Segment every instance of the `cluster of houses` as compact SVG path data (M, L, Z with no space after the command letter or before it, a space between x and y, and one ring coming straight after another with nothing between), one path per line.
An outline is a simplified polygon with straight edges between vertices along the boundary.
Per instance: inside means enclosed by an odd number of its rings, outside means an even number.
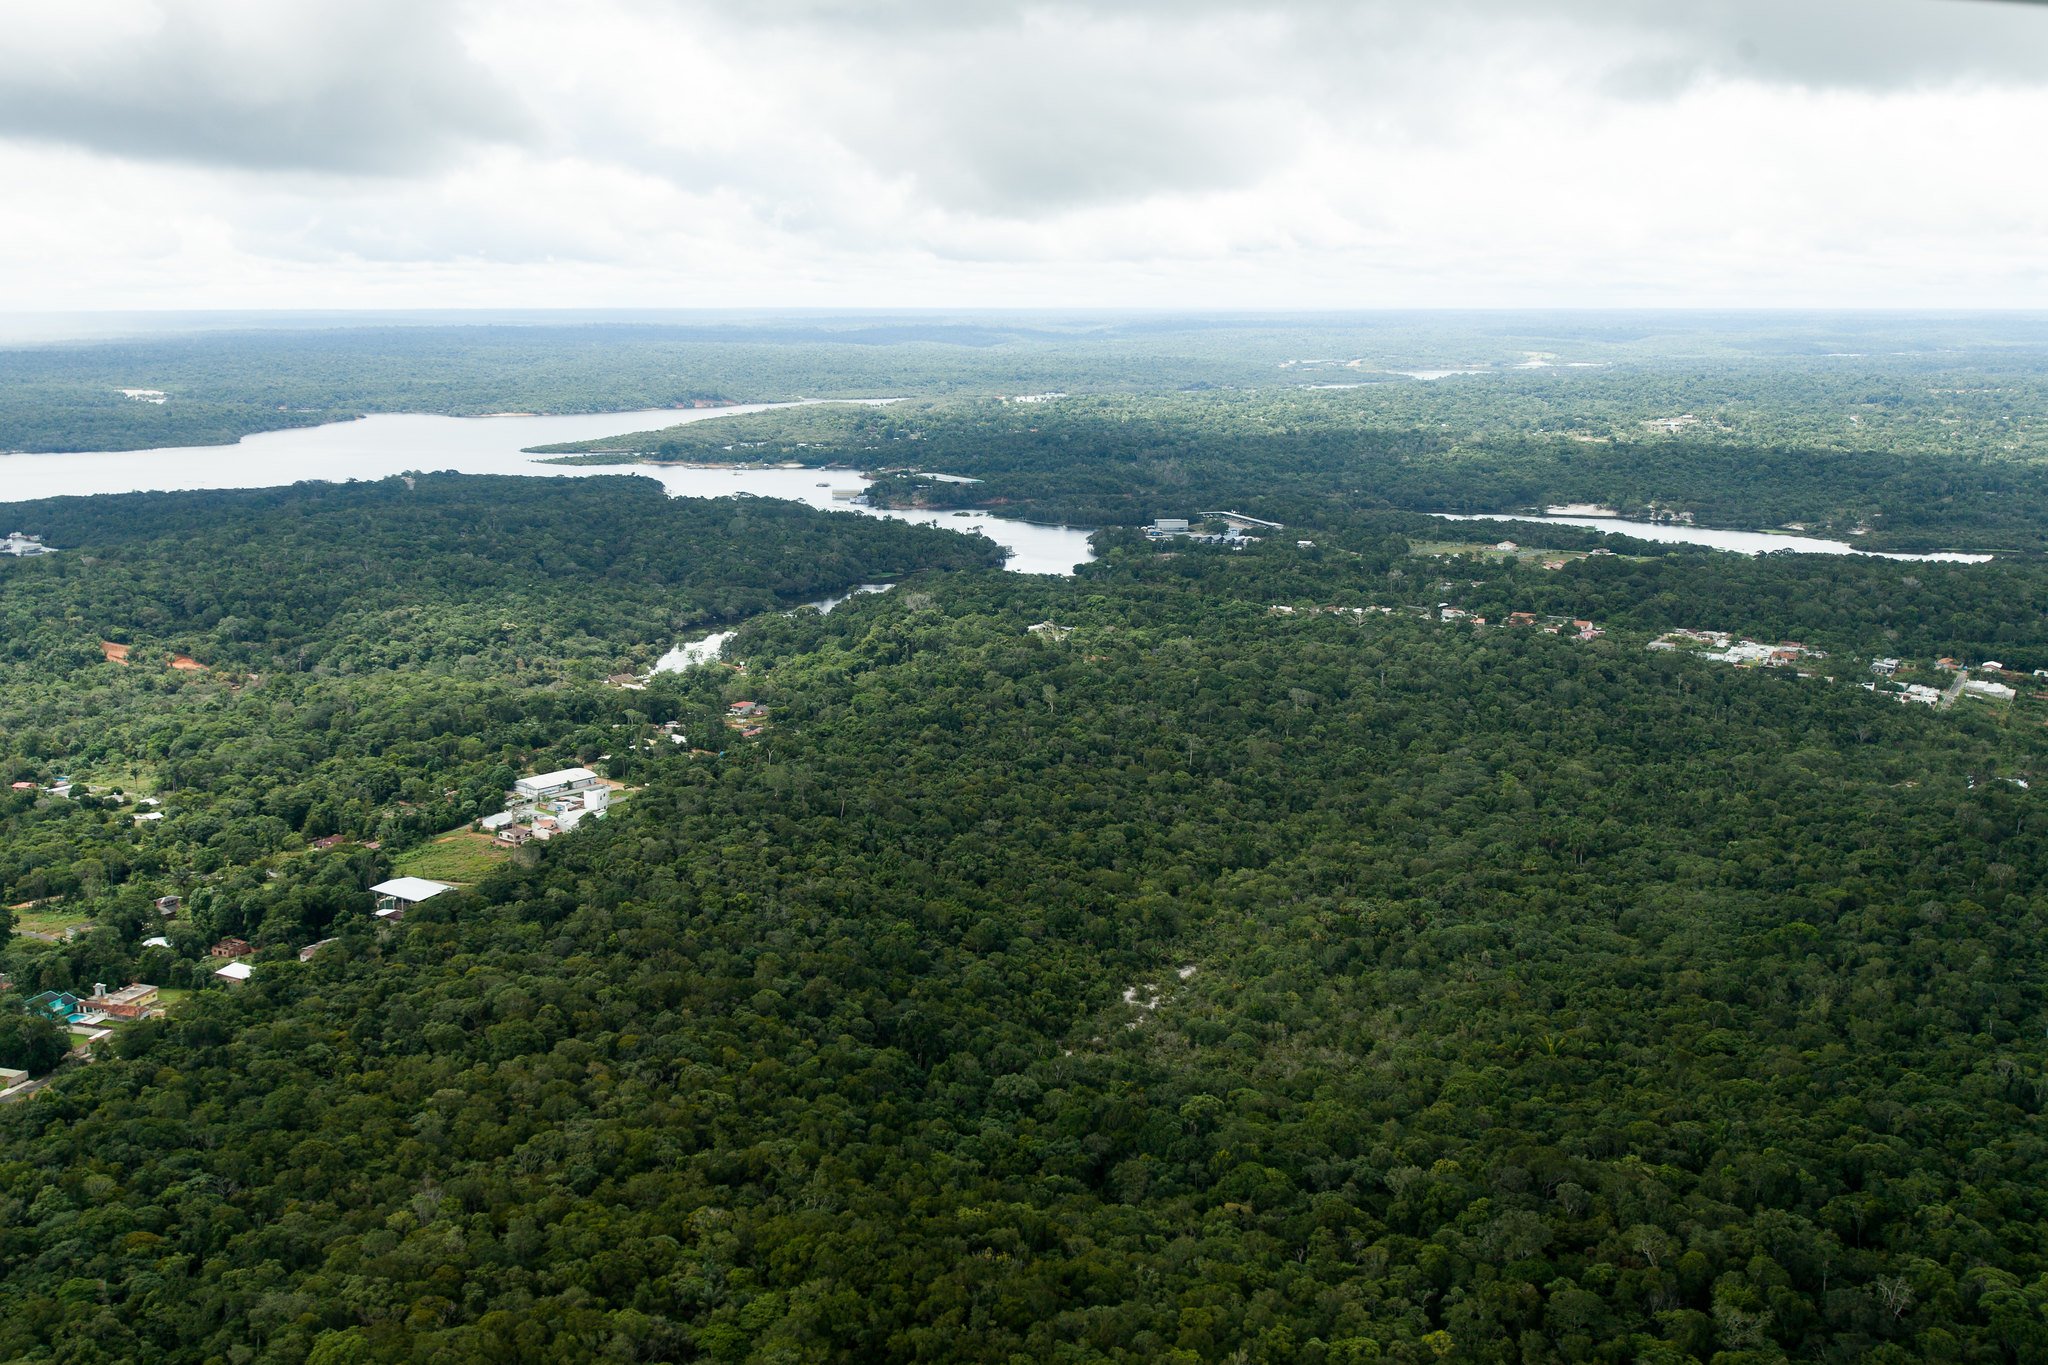
M533 840L544 841L575 829L585 819L604 819L612 791L596 773L582 766L519 778L507 796L506 809L478 820L476 825L503 845L518 846Z
M765 732L769 715L769 708L764 704L750 700L740 700L729 704L724 724L739 733L742 738L751 739L758 738Z
M111 1020L132 1021L150 1017L159 1011L160 989L154 985L136 982L110 991L104 983L96 983L91 995L81 998L69 992L46 990L28 998L22 1005L28 1012L42 1015L67 1028L90 1029Z
M1897 674L1909 664L1897 657L1881 657L1871 660L1868 671L1875 677L1861 683L1863 689L1905 703L1947 708L1963 697L2010 702L2018 696L2017 682L2025 682L2024 676L1993 660L1971 667L1951 658L1936 659L1934 669L1954 676L1946 688L1898 679ZM1828 657L1825 652L1791 640L1770 644L1711 630L1680 629L1667 632L1647 646L1654 650L1694 649L1702 659L1748 667L1795 667L1802 676L1815 676L1799 665ZM2034 678L2048 679L2048 669L2034 671Z
M1994 660L1970 667L1946 656L1935 661L1936 671L1955 675L1947 689L1909 682L1899 682L1895 676L1905 664L1898 658L1882 657L1871 661L1870 670L1876 677L1862 685L1866 690L1893 697L1902 704L1951 705L1962 697L1975 697L1986 700L2010 702L2018 696L2018 686L1998 679L2011 677L2016 683L2026 681L2023 675ZM2034 670L2034 678L2048 678L2048 670ZM1971 677L1972 672L1989 676Z
M1824 651L1807 647L1796 641L1783 641L1773 644L1733 636L1726 632L1706 630L1679 629L1668 632L1650 643L1649 648L1656 650L1695 649L1703 659L1748 667L1796 667L1807 660L1819 660L1827 657Z
M1505 627L1535 629L1547 634L1562 635L1585 641L1602 638L1606 632L1591 620L1541 614L1525 611L1516 611L1508 614L1499 624ZM1487 627L1490 623L1486 616L1471 613L1445 602L1438 605L1436 617L1443 622L1463 622L1476 627Z
M30 780L17 780L10 783L10 790L17 792L39 792L53 797L69 799L78 789L75 779L66 775L59 775L46 785ZM157 804L154 799L148 799L151 806Z
M1273 605L1267 609L1271 615L1343 615L1358 619L1374 614L1389 616L1400 614L1420 619L1487 627L1490 623L1488 617L1442 602L1435 609L1419 606L1394 607L1379 605L1362 607ZM1511 613L1499 624L1509 628L1526 628L1586 641L1602 638L1606 632L1593 621L1523 611Z
M55 549L43 543L39 537L18 531L7 533L5 538L0 540L0 555L15 557L31 557L54 553Z

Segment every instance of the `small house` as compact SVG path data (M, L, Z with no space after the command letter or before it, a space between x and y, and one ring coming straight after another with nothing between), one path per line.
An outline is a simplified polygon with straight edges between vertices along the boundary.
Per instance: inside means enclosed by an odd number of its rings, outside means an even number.
M310 847L317 850L327 850L349 843L347 836L337 833L321 837L311 841Z
M533 831L526 827L517 825L510 825L496 830L494 838L497 843L512 847L522 846L534 838Z
M247 962L234 961L213 972L214 976L232 985L243 983L249 980L253 974L253 969Z
M255 950L247 940L237 937L226 937L215 944L210 950L211 957L233 960L248 956Z
M24 1008L31 1013L40 1013L60 1024L69 1024L82 1017L85 1011L79 998L67 992L47 990L28 998L24 1003Z
M29 1079L29 1073L25 1070L14 1068L0 1067L0 1093L5 1093L25 1084Z
M159 948L168 949L173 946L167 936L159 935L144 938L139 945L145 948Z
M497 832L515 824L519 813L511 811L503 811L478 818L476 827L485 832Z
M182 900L179 895L173 894L159 897L154 901L155 908L162 916L167 918L175 916L182 907Z
M327 938L307 945L301 948L298 953L298 960L302 963L309 962L317 954L319 950L338 940L332 938Z

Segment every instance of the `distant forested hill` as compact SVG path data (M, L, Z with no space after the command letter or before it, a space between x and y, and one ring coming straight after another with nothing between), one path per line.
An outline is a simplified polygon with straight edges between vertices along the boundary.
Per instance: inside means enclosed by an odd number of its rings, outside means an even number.
M622 411L710 402L841 396L1026 395L1043 392L1151 394L1218 389L1332 393L1372 384L1396 424L1469 433L1591 432L1690 414L1737 431L1751 444L1865 442L1871 449L2038 455L2048 323L2034 317L1630 313L1272 315L934 314L651 315L645 320L421 321L415 325L295 326L0 348L0 451L117 449L230 442L248 433L383 412ZM1430 385L1404 375L1476 368L1484 372ZM134 402L122 389L161 390L163 404Z

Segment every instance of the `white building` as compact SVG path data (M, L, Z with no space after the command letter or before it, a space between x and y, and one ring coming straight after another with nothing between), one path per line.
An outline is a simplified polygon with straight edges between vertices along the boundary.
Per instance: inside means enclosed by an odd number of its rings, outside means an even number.
M381 918L394 919L400 917L405 911L438 895L455 889L452 885L424 878L407 876L389 880L371 887L371 893L377 897L376 914Z
M479 829L488 832L494 832L517 822L518 812L505 811L481 817L477 822Z
M217 977L231 984L247 982L253 974L253 969L248 963L238 960L230 962L212 973Z
M518 779L515 784L515 793L519 798L529 801L537 801L572 791L584 790L598 786L601 780L588 768L574 767Z
M1962 688L1963 694L1992 700L2011 701L2016 697L2016 688L1998 683L1973 679L1964 682Z

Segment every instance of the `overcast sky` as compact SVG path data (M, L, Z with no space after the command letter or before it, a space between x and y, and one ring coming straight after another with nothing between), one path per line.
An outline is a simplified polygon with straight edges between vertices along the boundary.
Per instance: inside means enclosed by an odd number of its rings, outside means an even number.
M1991 0L1302 0L1020 4L951 0L488 0L69 0L8 6L0 75L0 308L607 306L999 306L1204 307L1769 306L2048 307L2048 7Z

